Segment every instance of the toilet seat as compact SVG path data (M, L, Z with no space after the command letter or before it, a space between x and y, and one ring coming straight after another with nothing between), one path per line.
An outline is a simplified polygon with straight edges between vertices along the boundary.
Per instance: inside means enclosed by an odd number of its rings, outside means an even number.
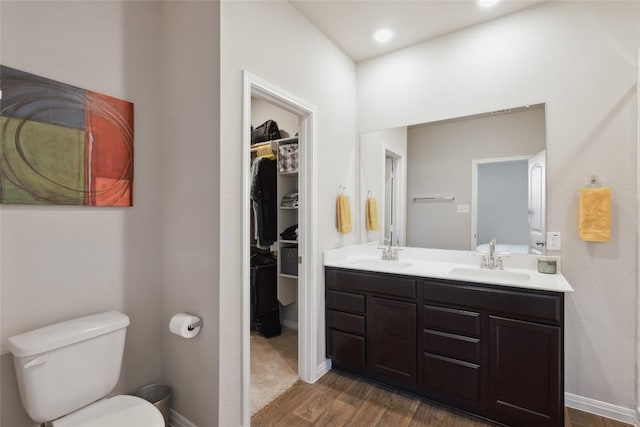
M147 401L137 397L128 395L119 395L110 398L101 400L57 420L51 423L53 427L165 427L163 416L157 408Z

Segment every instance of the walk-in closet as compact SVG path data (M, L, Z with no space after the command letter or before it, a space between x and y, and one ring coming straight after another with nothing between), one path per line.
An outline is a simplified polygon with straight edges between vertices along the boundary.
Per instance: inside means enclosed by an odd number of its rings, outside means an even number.
M263 100L251 97L251 147L250 188L251 220L250 247L250 308L251 414L253 415L298 381L298 247L301 238L298 233L299 183L299 142L298 138L299 120L297 116Z

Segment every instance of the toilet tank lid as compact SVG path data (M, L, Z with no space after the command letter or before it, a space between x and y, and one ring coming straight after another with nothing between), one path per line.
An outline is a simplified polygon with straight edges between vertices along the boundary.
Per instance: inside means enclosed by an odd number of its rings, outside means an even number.
M47 326L8 338L8 348L14 356L21 357L34 355L49 351L102 335L127 327L130 323L128 316L115 310L61 322Z

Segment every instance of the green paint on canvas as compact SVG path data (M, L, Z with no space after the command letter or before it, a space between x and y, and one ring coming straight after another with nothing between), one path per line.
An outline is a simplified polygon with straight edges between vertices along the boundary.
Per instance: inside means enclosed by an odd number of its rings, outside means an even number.
M20 119L0 117L2 163L0 165L2 203L63 204L80 205L84 204L85 157L85 132L80 130L31 121L24 122ZM15 146L16 132L22 122L19 137L19 148Z

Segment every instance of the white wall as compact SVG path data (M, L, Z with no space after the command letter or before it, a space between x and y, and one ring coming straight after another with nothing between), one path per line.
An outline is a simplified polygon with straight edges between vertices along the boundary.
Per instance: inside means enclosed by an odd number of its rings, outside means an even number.
M160 245L159 226L160 189L157 183L160 178L159 129L161 104L157 100L161 88L158 70L160 63L160 9L158 4L143 2L1 2L0 62L4 65L134 102L135 128L134 208L103 208L44 206L2 206L1 270L2 290L1 315L1 344L5 349L7 337L55 322L111 309L123 311L130 317L121 381L115 390L129 392L140 386L160 380L160 276L157 266ZM6 353L2 358L2 426L17 427L32 425L20 405L11 355Z
M398 127L400 128L389 129L364 133L360 135L360 177L359 212L361 219L360 234L362 243L371 242L383 243L385 229L385 208L386 204L385 195L385 163L386 151L389 150L400 157L399 165L400 171L398 175L400 194L398 198L399 210L396 215L400 218L405 218L406 194L407 147L407 127ZM365 215L365 205L369 190L376 200L379 230L366 230ZM403 241L406 237L405 222L400 220L399 225L400 236Z
M477 116L408 127L407 197L409 202L407 206L407 241L409 246L461 250L471 250L471 212L457 213L457 205L472 204L472 161L476 160L536 154L545 149L545 108L541 107L518 110L505 114ZM455 195L455 202L412 202L413 197L423 197L428 195Z
M345 185L351 189L352 210L355 198L357 157L355 123L355 65L294 8L286 2L261 1L257 2L222 2L221 7L221 81L225 83L221 88L221 133L220 168L224 183L221 187L220 245L225 248L220 255L220 315L223 320L220 325L220 380L221 388L219 425L234 426L241 423L241 392L240 385L241 359L241 257L240 252L242 224L241 151L238 146L241 140L242 82L242 70L247 70L288 91L318 108L317 141L317 221L318 277L323 278L321 251L355 241L357 236L352 234L341 240L335 230L335 199L339 185ZM324 286L321 278L317 309L321 319L320 331L324 330ZM325 349L323 333L318 344L318 360L323 361ZM359 218L354 215L354 230L358 230Z
M358 128L361 132L544 102L547 114L547 230L563 232L563 272L576 291L565 298L565 388L567 392L627 408L635 408L634 389L635 366L636 222L636 63L640 29L640 2L549 2L522 12L359 64L358 69ZM577 193L593 174L612 189L612 239L606 243L584 243L577 236Z
M161 277L162 289L162 380L174 387L173 408L198 426L213 426L218 418L218 375L219 329L227 320L220 317L219 307L220 201L220 80L220 2L163 2L162 9L163 30L161 40L163 55L162 68L163 76L162 157L162 229ZM183 311L200 316L206 322L197 337L187 340L169 333L167 326L172 315ZM221 389L224 394L226 386L222 385Z

